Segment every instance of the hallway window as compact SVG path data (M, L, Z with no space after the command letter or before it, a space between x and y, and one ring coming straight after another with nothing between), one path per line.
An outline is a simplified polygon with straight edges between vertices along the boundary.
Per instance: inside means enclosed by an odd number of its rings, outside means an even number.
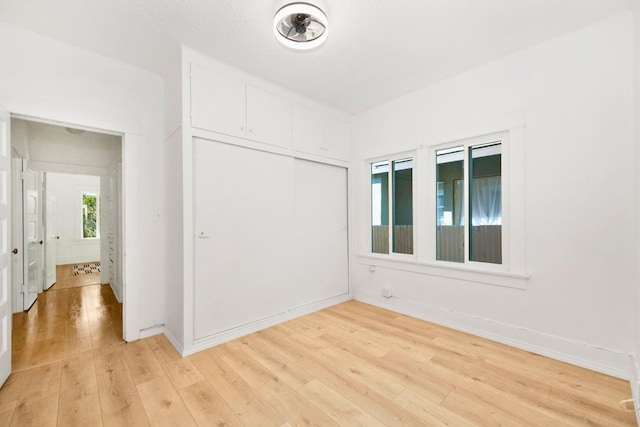
M85 238L99 238L99 217L98 194L92 193L82 193L82 218L83 222L82 227L83 232L82 237Z

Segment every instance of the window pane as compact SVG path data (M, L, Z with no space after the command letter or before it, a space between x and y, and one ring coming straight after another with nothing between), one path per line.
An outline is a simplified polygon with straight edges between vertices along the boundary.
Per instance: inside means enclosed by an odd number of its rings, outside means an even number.
M437 196L436 205L438 206L436 215L436 259L455 262L464 262L464 146L436 151L436 177L437 187L436 192Z
M93 238L98 237L98 219L97 194L85 194L82 195L83 224L83 238Z
M388 181L389 175L389 162L385 161L371 164L371 199L372 253L389 253L389 185Z
M412 166L413 162L410 157L409 159L398 160L393 162L393 252L398 253L413 254L413 208L412 185Z
M472 261L501 264L502 260L501 227L502 223L501 196L501 143L492 143L470 148L470 166L469 175L470 179L469 194L469 215L471 219L470 236L469 234L470 248L469 259Z

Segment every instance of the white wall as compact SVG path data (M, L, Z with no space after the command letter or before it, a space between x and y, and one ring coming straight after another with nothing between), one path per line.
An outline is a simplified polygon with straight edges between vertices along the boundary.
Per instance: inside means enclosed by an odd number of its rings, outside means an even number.
M100 261L100 239L83 239L81 235L82 229L81 202L81 194L85 192L100 194L100 177L96 176L61 174L47 174L47 185L52 186L55 197L55 223L56 235L60 237L57 241L56 254L56 264L60 265L94 261Z
M427 136L516 112L524 114L525 157L526 269L531 274L526 291L402 271L404 265L368 271L369 260L354 257L352 263L353 297L456 327L622 377L629 377L628 354L633 351L633 318L632 281L634 276L633 201L633 180L632 15L625 13L435 84L358 115L355 121L355 162L357 178L366 173L364 159L372 150L394 153L429 141ZM360 218L369 216L360 202L369 186L362 183L352 203ZM395 296L388 301L379 295L383 286L391 284ZM360 246L359 253L369 250Z
M163 214L163 82L161 77L115 61L0 22L0 40L11 41L0 45L0 56L5 59L0 70L0 105L13 113L123 133L124 203L125 251L125 340L138 339L141 330L164 322L165 285L163 272L165 224Z

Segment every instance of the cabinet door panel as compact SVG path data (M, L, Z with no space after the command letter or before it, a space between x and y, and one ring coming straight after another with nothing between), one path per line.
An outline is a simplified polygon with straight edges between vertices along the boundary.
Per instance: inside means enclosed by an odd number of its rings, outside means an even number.
M286 99L247 84L247 138L256 141L286 148L290 148L291 144L291 107L290 102Z
M322 113L301 105L294 104L292 108L292 141L293 149L295 150L318 155L325 155L324 144L324 126Z
M191 64L191 123L193 127L239 137L246 137L245 126L245 86L244 82L220 75L195 64Z
M348 161L350 158L351 134L351 123L331 117L326 117L325 124L324 142L327 149L325 156Z

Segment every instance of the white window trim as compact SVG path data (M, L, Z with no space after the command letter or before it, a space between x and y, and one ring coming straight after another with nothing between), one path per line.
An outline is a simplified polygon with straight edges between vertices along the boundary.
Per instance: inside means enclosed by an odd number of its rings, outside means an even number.
M525 209L525 154L524 115L514 114L507 117L482 123L452 132L445 132L420 138L411 138L412 143L417 145L413 149L389 156L379 155L364 159L363 185L365 190L366 202L361 205L365 207L367 233L363 233L367 240L361 239L359 258L361 264L467 281L526 290L530 274L526 272ZM436 243L435 238L436 210L435 150L466 143L474 145L492 138L502 140L502 208L503 212L502 237L502 264L495 264L475 262L458 263L435 260ZM370 164L377 161L396 159L413 155L414 166L413 173L414 255L394 254L371 253L371 175Z
M416 184L415 172L417 168L416 151L406 151L391 155L368 159L366 164L368 185L367 201L368 221L367 219L368 229L368 239L369 245L368 252L371 254L394 258L399 260L416 259ZM392 182L393 166L394 161L402 160L408 158L412 158L412 188L413 204L412 208L413 222L413 254L408 254L393 252L393 199L394 195ZM389 164L388 192L389 198L388 204L389 232L389 252L386 254L372 252L372 226L371 221L372 211L371 188L371 164L388 160Z

